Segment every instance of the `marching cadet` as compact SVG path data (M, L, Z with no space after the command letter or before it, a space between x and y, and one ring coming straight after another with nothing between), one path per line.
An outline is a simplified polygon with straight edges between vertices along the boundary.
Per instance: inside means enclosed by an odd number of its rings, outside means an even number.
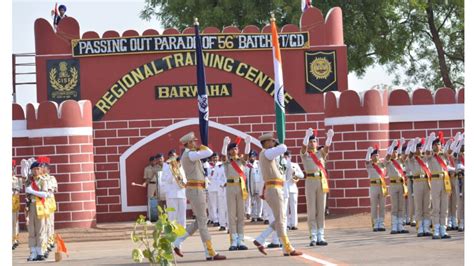
M417 138L409 141L405 154L409 156L406 162L406 164L411 171L413 178L414 206L415 204L415 216L417 233L417 237L432 236L430 229L431 222L430 217L430 209L429 209L431 198L430 192L431 186L430 179L431 173L424 160L422 150L426 144L424 139Z
M212 150L204 145L197 146L194 132L191 132L180 138L180 142L184 144L185 150L181 157L181 163L187 179L186 190L186 194L187 198L190 202L193 213L196 217L195 221L187 226L185 235L177 239L174 243L174 251L178 256L183 257L180 247L182 242L189 236L194 234L198 229L203 243L206 259L207 260L225 260L226 257L217 253L214 249L211 241L211 237L208 231L207 225L206 202L204 191L205 187L205 182L204 171L201 160L212 155Z
M325 216L326 195L329 191L328 180L327 182L328 175L325 168L325 164L334 133L332 129L328 130L325 145L318 147L317 132L310 128L306 130L306 134L303 140L301 151L301 157L306 175L305 193L306 197L308 217L308 228L310 231L310 246L325 246L328 244L324 238Z
M298 203L298 190L297 183L300 179L304 178L304 174L299 165L296 163L291 162L291 155L289 151L287 151L283 154L286 160L286 179L285 186L287 187L288 197L288 206L287 210L288 222L287 226L289 230L297 230L298 222L298 213L297 209Z
M168 213L168 217L171 222L175 220L184 227L186 226L186 189L185 189L187 180L185 174L184 170L181 165L179 157L172 157L166 161L168 162L163 165L162 176L161 180L166 188L166 206L169 208L174 208L175 211Z
M248 184L249 198L251 198L251 222L263 221L262 217L263 205L262 200L260 196L263 186L263 181L261 175L260 176L259 163L257 159L256 159L258 155L256 151L251 150L249 154L249 160L245 168L245 175L247 176Z
M226 156L222 156L222 160L217 166L215 171L218 187L219 187L218 192L218 204L217 209L218 207L219 227L220 225L219 231L226 231L228 226L227 200L226 187L226 183L227 181L223 164L226 160Z
M456 164L454 155L450 154L448 158L448 165L450 180L452 188L452 193L448 195L448 214L447 231L458 230L458 220L457 213L459 194L460 193L459 188L459 180L456 174ZM457 144L462 133L458 131L454 138L450 138L442 150L446 153L448 149L454 152Z
M16 176L15 170L16 166L16 160L12 160L12 250L14 250L18 247L19 243L18 237L19 235L19 223L18 219L20 208L20 198L19 194L22 186L22 179Z
M447 159L451 152L450 150L443 152L441 144L444 144L443 133L440 131L437 138L434 133L430 134L429 138L425 147L426 162L431 172L431 187L432 209L432 223L434 227L434 231L432 239L447 239L452 238L446 233L447 226L448 204L448 196L452 189L448 172Z
M242 158L239 154L239 150L238 146L240 141L239 137L236 142L230 143L230 138L225 136L221 154L227 156L227 160L223 164L225 173L227 180L226 186L227 200L227 207L229 222L229 231L231 239L231 244L228 251L243 250L248 250L248 247L244 243L244 230L245 216L244 203L248 196L248 191L246 186L247 178L244 172L250 150L250 138L248 135L245 140L245 153Z
M457 215L459 220L459 224L458 229L459 233L464 231L464 174L464 140L462 137L458 142L455 148L456 154L456 176L457 174L459 189L458 187L459 193Z
M31 164L32 174L26 185L25 192L28 199L28 213L29 217L28 228L29 239L30 257L26 260L31 261L43 261L45 259L42 247L46 245L46 218L48 215L48 209L45 205L45 199L51 195L48 191L47 185L41 177L41 172L40 165L37 161Z
M405 159L398 155L401 154L401 150L405 141L402 137L401 141L394 140L387 150L387 153L384 164L390 179L390 185L389 189L392 207L391 210L391 224L392 226L390 234L405 233L409 233L409 231L404 229L403 219L405 211L405 197L408 193L408 189L406 183L406 176L403 169L402 163Z
M375 150L373 147L369 147L366 156L366 165L368 173L370 180L370 196L371 208L372 226L374 232L381 231L385 231L384 221L385 215L385 198L388 194L387 188L385 180L385 176L382 163L379 160L379 150L377 145L375 145Z
M47 231L46 229L47 239L47 251L45 251L45 257L55 247L54 226L54 214L56 211L57 206L54 195L57 191L58 185L55 176L50 175L50 158L44 156L40 165L41 165L45 182L47 182L48 192L50 193L50 197L47 198L49 210L49 215L46 221Z
M219 183L216 169L221 163L217 160L219 160L217 153L213 153L210 158L208 173L209 182L208 189L209 218L211 222L212 222L214 226L219 226L218 207L218 199Z
M404 160L403 161L403 165L405 169L408 192L408 194L406 198L406 215L405 224L413 227L416 226L415 213L414 199L413 182L414 184L413 178L413 174L409 164L407 162L408 157L410 153L409 150L407 153L408 145L408 144L404 146L403 145L402 152Z
M285 179L283 176L284 173L281 164L279 168L276 161L277 158L282 156L287 149L286 144L278 144L272 133L266 133L259 137L262 147L259 157L260 167L262 176L265 182L264 196L272 210L275 220L275 221L270 224L268 228L261 233L253 242L257 247L260 252L266 255L265 248L262 244L269 235L275 230L276 230L282 244L285 257L286 256L301 256L303 253L293 248L288 238L286 231L286 222L287 218L286 214L286 210L283 205L283 188Z

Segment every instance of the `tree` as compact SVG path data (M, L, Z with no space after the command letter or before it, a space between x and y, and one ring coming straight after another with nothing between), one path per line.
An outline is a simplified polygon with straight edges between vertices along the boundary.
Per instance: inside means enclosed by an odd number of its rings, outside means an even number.
M339 0L315 1L316 6L325 14L334 6L340 6L343 11L345 42L348 48L348 56L349 70L360 76L364 75L367 68L375 64L383 65L391 72L396 74L395 85L402 84L406 85L421 84L426 87L437 87L444 86L453 88L464 84L464 4L462 0L405 0L401 1L391 0L359 0L355 1ZM223 27L231 25L241 28L251 24L261 27L268 24L270 11L274 12L279 25L290 24L299 24L301 14L300 1L269 0L172 0L146 0L145 6L140 15L144 19L158 18L165 27L175 27L181 30L192 25L193 17L199 17L202 27L210 26Z

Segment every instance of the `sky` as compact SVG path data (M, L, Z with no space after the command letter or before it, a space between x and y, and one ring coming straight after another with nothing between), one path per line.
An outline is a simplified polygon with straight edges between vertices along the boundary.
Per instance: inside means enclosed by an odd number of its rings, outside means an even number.
M144 5L144 0L121 0L117 1L105 0L98 1L82 0L76 1L64 1L58 2L58 5L63 4L67 6L67 15L73 17L79 22L81 34L86 31L93 30L100 34L108 30L115 30L120 33L129 29L134 29L140 33L147 29L155 29L162 33L163 28L157 20L146 21L139 18L139 13ZM34 1L28 0L12 0L12 47L13 53L34 53L35 49L34 44L34 23L37 18L45 18L52 22L51 11L54 7L55 1L36 0ZM375 66L368 69L364 77L358 78L353 74L349 74L349 88L355 90L364 90L369 89L375 85L392 83L393 77L386 72L381 66ZM36 92L34 86L30 85L17 86L17 102L24 106L30 102L36 102ZM21 82L34 81L35 79L34 75L23 75L16 80ZM19 67L17 72L34 72L34 67ZM19 63L28 62L35 62L33 57L19 58Z

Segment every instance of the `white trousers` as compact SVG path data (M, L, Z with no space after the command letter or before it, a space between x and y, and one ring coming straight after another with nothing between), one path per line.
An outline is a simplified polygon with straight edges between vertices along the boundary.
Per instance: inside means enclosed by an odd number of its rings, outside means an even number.
M173 208L176 210L173 212L169 212L168 215L169 220L171 221L175 220L184 227L186 227L186 199L180 198L167 198L167 207L169 208Z
M227 203L226 194L222 194L224 195L219 195L218 200L218 204L217 209L218 207L218 215L219 225L221 226L228 227L228 222L227 207Z
M216 191L209 191L208 202L208 208L209 216L209 220L215 223L216 222L218 222L218 192Z
M252 196L248 195L247 199L244 200L244 210L246 215L250 215L251 214L252 204L251 197Z
M298 197L298 193L289 193L288 204L288 211L287 215L288 219L288 226L291 227L297 227L298 223L298 217L297 219L298 211L297 213Z

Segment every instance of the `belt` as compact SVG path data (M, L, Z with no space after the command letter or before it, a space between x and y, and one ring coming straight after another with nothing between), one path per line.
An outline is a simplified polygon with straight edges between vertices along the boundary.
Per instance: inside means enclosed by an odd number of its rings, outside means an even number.
M147 182L150 184L156 184L156 182Z
M197 180L188 180L188 182L186 184L186 188L187 188L204 189L205 187L205 181Z
M381 185L381 181L379 180L372 180L371 179L370 184L374 184Z
M318 180L322 178L323 177L319 174L321 173L307 173L306 175L308 179L318 179Z
M464 178L464 173L459 173L454 175L456 176L454 177L463 178Z
M420 176L422 175L417 175L412 177L414 178L412 179L426 179L425 175Z
M408 178L412 180L414 177L413 175L406 176L408 177Z
M240 179L235 180L237 179L227 179L227 183L240 183Z
M276 188L283 187L284 183L285 182L281 179L271 179L265 182L265 184L266 187L274 187Z

